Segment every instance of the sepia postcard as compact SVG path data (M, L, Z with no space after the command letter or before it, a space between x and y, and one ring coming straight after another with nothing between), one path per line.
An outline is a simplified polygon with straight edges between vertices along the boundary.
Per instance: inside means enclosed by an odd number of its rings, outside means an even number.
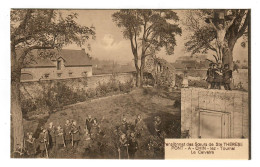
M11 115L10 158L83 159L237 159L243 159L247 160L251 158L250 141L250 126L251 112L250 108L251 88L250 68L251 10L247 9L101 9L24 9L12 8L10 12L11 94Z

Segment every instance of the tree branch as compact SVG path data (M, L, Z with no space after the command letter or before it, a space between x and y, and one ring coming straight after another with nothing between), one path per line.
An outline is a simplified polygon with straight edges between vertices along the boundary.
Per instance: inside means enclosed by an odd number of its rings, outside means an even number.
M23 37L16 40L14 40L14 45L16 45L20 43L24 42L28 40L32 37L30 34L29 36Z
M19 66L22 68L22 66L24 63L24 61L28 53L33 50L38 49L54 49L54 46L32 46L28 48L23 52L18 61Z
M136 49L133 42L133 36L129 38L131 45L132 52L135 56L136 50Z
M227 31L233 23L236 18L237 17L233 17L231 21L225 26L225 30Z
M216 55L211 55L215 58L216 62L218 62L218 59Z
M207 61L214 63L212 60L208 59L205 60L209 60Z
M217 49L213 47L213 46L208 43L207 46L210 50L217 52Z
M150 55L154 55L151 53L143 55L143 59L144 58Z
M218 30L218 29L214 23L213 24L212 19L209 19L211 27L212 26L217 32Z
M31 17L31 15L33 12L33 10L32 9L28 9L25 16L23 21L22 21L18 27L11 36L11 40L14 40L15 37L20 30L24 30L26 27L26 25L28 21Z
M145 54L147 50L150 46L152 44L150 43L145 47L144 52Z
M134 32L134 34L135 45L136 51L138 47L137 40L137 34L135 29L133 25L132 24L132 28ZM129 30L131 34L132 34L131 29ZM133 35L132 35L132 36L133 36Z
M245 31L248 26L249 18L249 13L248 11L243 25L238 32L238 38L239 38L243 35Z

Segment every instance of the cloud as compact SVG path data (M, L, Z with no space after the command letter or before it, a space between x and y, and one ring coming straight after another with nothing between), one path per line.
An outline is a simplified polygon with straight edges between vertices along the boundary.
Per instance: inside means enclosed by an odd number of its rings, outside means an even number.
M132 61L133 57L131 49L130 42L126 40L122 39L122 40L117 39L111 34L107 33L96 40L91 46L92 46L92 50L90 54L94 57L97 58L104 60L113 60L119 62L125 63L126 62Z
M110 34L105 34L102 40L102 44L104 44L106 46L112 46L114 42L114 39L112 35Z
M114 35L109 34L105 34L101 41L102 46L100 47L103 47L105 50L110 51L122 50L122 48L129 48L130 46L129 47L129 42L125 40L121 40L117 42L116 41L113 36Z

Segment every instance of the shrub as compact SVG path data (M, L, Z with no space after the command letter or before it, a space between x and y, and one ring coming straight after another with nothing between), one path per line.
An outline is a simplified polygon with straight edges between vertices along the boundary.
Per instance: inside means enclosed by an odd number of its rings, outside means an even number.
M87 96L86 98L86 94L84 90L83 89L79 90L79 88L76 92L77 96L76 94L77 97L76 97L78 101L82 102L86 100Z
M105 96L110 93L112 92L116 92L120 90L120 83L116 80L115 76L116 78L116 74L113 74L110 79L109 82L105 83L98 83L98 85L96 89L96 94L98 97L101 96Z
M44 91L42 96L37 98L38 99L26 99L22 97L21 100L21 106L23 114L27 117L31 115L35 115L48 112L52 112L54 110L62 108L63 106L73 104L80 101L85 101L86 99L86 95L83 90L76 90L76 92L75 92L70 88L63 83L58 82L53 85L54 86L46 85L42 85Z
M109 83L104 83L100 84L100 82L96 89L96 95L99 96L97 97L104 96L111 91L111 87L110 89L109 85L110 87Z
M78 89L74 90L68 86L67 86L62 82L51 82L51 84L43 84L42 82L43 94L36 99L31 98L27 100L25 97L21 97L21 103L23 115L26 117L31 117L29 116L36 115L59 110L64 107L62 106L73 104L84 101L88 98L92 98L106 96L112 93L121 91L122 92L130 92L134 86L132 80L128 81L124 83L117 82L113 76L108 83L99 83L96 89L91 88L86 90L82 89Z
M233 85L233 89L235 90L246 91L246 90L242 82L237 83L239 84Z
M21 107L23 115L28 115L26 114L37 109L37 107L35 103L32 99L29 99L21 98Z
M208 84L207 81L203 80L189 80L188 83L189 86L194 87L200 87L207 88Z
M96 95L96 90L92 88L88 88L90 89L87 89L86 94L87 98L94 98Z
M168 70L164 71L165 72L155 74L155 79L157 86L166 90L168 90L168 88L174 86L173 84L175 80L174 72L172 71L166 71Z
M184 76L181 74L180 75L176 74L175 79L175 85L179 88L181 88L183 79Z
M111 91L112 91L116 92L120 90L119 86L119 82L112 82L108 83L110 84Z
M134 86L132 80L128 81L124 83L119 83L119 88L121 92L129 93L133 88Z

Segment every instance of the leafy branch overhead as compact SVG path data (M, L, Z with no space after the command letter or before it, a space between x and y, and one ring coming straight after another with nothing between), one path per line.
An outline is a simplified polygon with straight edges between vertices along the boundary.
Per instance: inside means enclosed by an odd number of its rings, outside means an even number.
M230 10L194 10L186 12L186 19L184 23L190 33L188 40L185 44L186 50L193 54L200 53L207 53L209 50L215 52L214 56L217 62L221 61L225 61L225 63L230 63L233 59L232 55L234 46L239 38L243 37L245 41L247 41L248 33L247 29L249 23L250 11L245 9L234 9ZM244 41L241 45L245 47Z
M210 43L216 39L216 33L214 29L210 27L202 27L202 28L195 30L193 34L189 37L189 41L185 43L186 50L189 52L192 52L192 54L201 53L207 53L208 50L212 50L212 51L216 52L216 48L215 48L214 44Z
M167 54L173 54L174 48L176 45L175 35L181 35L182 32L181 29L175 22L179 20L177 14L171 10L121 10L113 14L113 21L116 22L117 26L122 29L123 35L125 38L130 40L133 53L135 53L138 51L139 47L142 48L142 52L142 56L146 56L151 54L155 54L157 50L158 51L163 47L165 47Z
M16 9L11 11L11 46L12 50L23 50L22 54L18 56L20 59L19 63L23 64L23 61L30 51L36 49L61 49L64 45L68 45L74 43L81 46L90 38L95 38L95 27L88 27L79 25L76 21L78 15L75 13L71 13L64 17L62 15L59 11L53 10L30 9L26 10L22 9ZM14 51L12 55L16 58Z

